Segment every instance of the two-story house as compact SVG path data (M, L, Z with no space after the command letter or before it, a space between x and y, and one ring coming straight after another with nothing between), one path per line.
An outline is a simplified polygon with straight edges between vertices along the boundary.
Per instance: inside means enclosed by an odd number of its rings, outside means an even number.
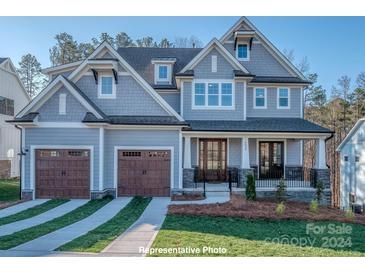
M304 100L303 89L310 83L260 32L253 24L243 17L218 40L214 38L203 48L120 48L116 50L104 41L86 60L45 69L52 82L11 122L23 128L23 160L22 193L34 198L55 197L89 198L107 194L118 196L142 195L167 196L196 188L197 177L202 176L209 182L227 182L227 171L235 167L240 175L239 189L244 189L246 173L255 172L257 180L264 180L294 177L303 172L303 139L317 139L316 165L312 171L317 177L326 180L328 173L325 158L325 140L332 135L331 131L303 119Z
M30 99L10 58L0 58L0 179L18 177L20 176L20 159L19 155L20 149L20 139L21 131L5 121L10 119L14 119L15 114L17 113L29 103Z

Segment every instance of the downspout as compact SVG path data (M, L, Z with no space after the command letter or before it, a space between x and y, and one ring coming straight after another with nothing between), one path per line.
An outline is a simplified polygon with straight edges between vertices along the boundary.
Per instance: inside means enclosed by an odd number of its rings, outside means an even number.
M325 145L326 147L326 142L334 137L334 133L330 133L332 134L327 138L325 140ZM327 156L326 159L326 165L329 169L330 167L327 162Z
M15 125L15 129L16 128L20 130L20 152L17 154L20 156L19 163L19 175L20 181L19 194L19 198L21 201L22 197L22 184L23 186L22 180L25 178L22 178L22 166L23 156L26 154L23 151L23 144L22 142L23 138L22 134L23 134L22 128L18 127L20 126Z

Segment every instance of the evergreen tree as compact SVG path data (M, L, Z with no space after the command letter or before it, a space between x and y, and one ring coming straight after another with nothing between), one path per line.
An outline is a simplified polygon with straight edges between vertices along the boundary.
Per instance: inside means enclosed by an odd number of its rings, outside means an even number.
M136 42L138 47L157 47L156 43L154 42L153 38L148 36L149 37L144 37L140 39L137 39Z
M81 59L81 55L79 51L78 45L77 43L70 34L63 32L64 33L57 34L55 37L56 41L56 45L54 46L49 50L50 54L50 59L51 63L53 66L60 65L72 62L78 61Z
M21 60L19 63L19 67L17 70L19 74L20 78L23 83L26 90L30 97L32 98L39 92L43 85L44 78L41 72L41 64L40 64L35 56L28 53L28 54L22 56Z
M121 47L132 47L136 46L132 39L124 32L120 32L116 34L115 39L115 44L116 48Z

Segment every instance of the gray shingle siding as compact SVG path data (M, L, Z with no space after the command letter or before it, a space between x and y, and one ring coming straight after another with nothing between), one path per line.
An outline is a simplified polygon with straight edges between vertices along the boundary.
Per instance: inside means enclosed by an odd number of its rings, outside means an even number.
M184 82L183 87L183 118L187 120L244 120L244 83L235 83L235 109L231 110L224 110L220 109L214 110L202 110L192 109L192 82Z
M180 113L180 92L158 92L161 97L178 113Z
M112 188L114 185L114 147L117 146L173 146L174 148L173 162L174 166L174 187L178 189L179 173L179 131L173 131L133 130L105 130L105 135L104 140L105 144L104 151L105 156L104 165L104 176L105 188Z
M301 105L301 88L290 88L290 109L277 109L277 88L271 87L267 88L267 109L253 109L254 102L253 95L253 87L247 87L247 117L293 117L291 118L297 117L301 117L302 112Z
M212 49L193 69L194 69L194 73L195 79L233 79L234 76L233 71L234 68L232 66L216 49ZM213 54L217 56L217 72L212 72L212 58Z
M198 164L198 158L197 160L198 154L198 150L197 152L198 146L198 138L191 138L191 162L192 166L197 166Z
M85 116L87 109L83 106L81 104L67 89L63 87L57 92L50 97L37 111L39 113L38 120L41 122L47 121L68 122L81 122ZM59 115L59 102L60 94L66 94L66 115Z
M116 99L102 99L98 98L98 86L95 82L93 76L83 76L76 84L106 115L139 115L164 116L168 114L134 79L130 76L118 76L118 84L116 84Z
M301 148L302 142L299 140L294 140L288 139L287 142L287 165L300 166L301 164Z
M250 53L250 60L241 62L249 71L251 73L255 75L262 76L292 76L266 49L262 44L253 43ZM234 43L227 43L223 46L235 57L236 52L234 50Z
M228 141L229 146L228 150L229 154L228 157L229 159L228 166L233 167L240 167L241 161L241 139L239 138L229 138Z
M94 189L98 189L99 177L99 129L83 128L25 128L25 148L27 151L25 158L25 185L24 189L30 189L30 156L31 146L37 145L50 146L75 146L79 145L84 146L94 146L94 155L93 164L94 168L93 173L93 183Z

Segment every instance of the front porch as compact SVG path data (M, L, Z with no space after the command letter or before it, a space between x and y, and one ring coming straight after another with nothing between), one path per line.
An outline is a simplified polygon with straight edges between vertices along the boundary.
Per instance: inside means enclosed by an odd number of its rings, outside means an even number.
M307 193L305 200L309 200L308 196L314 198L316 182L321 181L325 185L326 191L330 189L329 171L326 165L325 156L325 140L323 136L306 134L285 136L272 136L273 134L267 133L264 139L263 135L253 134L195 134L191 132L183 135L183 191L187 192L230 193L239 192L244 193L248 174L254 174L258 196L265 197L272 196L281 180L285 183L288 192L292 196L303 196L303 193ZM303 159L303 141L316 139L316 153L315 162L312 167L305 167Z

